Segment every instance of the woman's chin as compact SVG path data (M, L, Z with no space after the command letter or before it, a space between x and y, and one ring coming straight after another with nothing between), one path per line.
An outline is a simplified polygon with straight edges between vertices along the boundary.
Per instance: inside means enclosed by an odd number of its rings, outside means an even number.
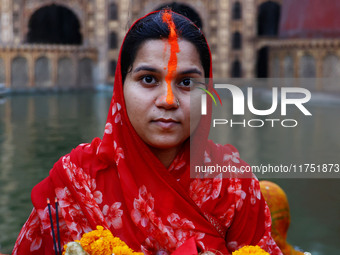
M183 143L182 141L164 140L163 141L155 142L148 143L149 147L150 147L154 149L162 150L166 150L175 149L181 147Z

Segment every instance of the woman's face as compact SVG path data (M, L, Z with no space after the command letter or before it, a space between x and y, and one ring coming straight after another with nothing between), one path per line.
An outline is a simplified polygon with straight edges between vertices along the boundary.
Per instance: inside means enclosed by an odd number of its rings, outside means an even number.
M167 40L162 40L147 40L140 48L137 53L130 72L127 75L124 84L124 96L128 115L132 125L138 134L145 143L154 148L161 149L166 149L178 147L191 135L191 130L195 130L200 120L200 103L202 92L198 87L204 88L205 86L199 83L204 81L204 71L200 59L199 54L193 44L185 40L179 40L178 43L180 51L177 55L177 67L171 78L171 87L167 87L166 77L168 74L168 63L170 55L170 46ZM196 110L190 114L190 108ZM173 100L169 100L169 96L173 96Z

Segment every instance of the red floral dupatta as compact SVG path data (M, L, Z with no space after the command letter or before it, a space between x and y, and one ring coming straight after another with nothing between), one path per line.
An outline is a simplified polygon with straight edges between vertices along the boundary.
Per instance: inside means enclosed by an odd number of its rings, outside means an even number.
M59 209L61 241L62 245L72 240L79 239L83 233L93 230L98 224L110 229L114 235L119 237L133 249L148 254L155 254L159 249L172 253L190 238L194 239L199 250L217 250L226 254L244 245L257 244L272 254L281 254L270 234L271 221L269 210L260 192L259 183L255 178L245 179L234 178L230 179L215 178L211 179L191 179L189 175L190 149L189 140L184 144L182 149L168 169L158 160L136 133L129 120L125 107L121 70L121 56L119 56L116 72L114 90L105 128L103 139L95 138L91 144L82 144L60 159L50 171L50 175L32 190L33 211L21 231L12 254L54 254L54 251L46 199L57 197L60 205ZM201 146L203 141L204 163L232 164L239 168L245 164L239 157L237 150L232 145L220 146L207 140L211 117L209 114L201 119L201 128L191 139L195 144L195 137L199 137ZM55 207L52 207L52 215L55 220Z

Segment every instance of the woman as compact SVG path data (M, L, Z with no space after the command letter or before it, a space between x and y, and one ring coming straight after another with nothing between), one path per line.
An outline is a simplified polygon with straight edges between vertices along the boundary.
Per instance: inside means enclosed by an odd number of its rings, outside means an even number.
M114 91L106 124L103 139L95 138L91 144L81 144L69 154L63 157L55 164L48 177L32 189L33 211L20 233L12 254L54 254L46 199L58 197L61 238L62 244L80 238L83 233L94 229L98 224L110 229L114 235L119 237L135 250L142 251L146 254L170 254L188 240L194 240L199 251L217 250L224 254L229 254L236 249L244 245L257 244L272 254L281 254L270 234L270 213L260 192L258 181L254 178L230 178L190 179L190 141L193 148L191 152L200 156L195 162L207 165L211 162L239 166L247 164L240 160L235 148L229 145L225 146L216 145L207 139L209 131L211 114L201 117L199 112L190 111L190 109L199 109L202 90L206 84L210 90L213 84L204 82L206 78L212 78L210 50L201 31L186 18L168 10L152 13L136 21L125 37L121 50L116 71ZM55 217L55 207L52 207L52 216Z

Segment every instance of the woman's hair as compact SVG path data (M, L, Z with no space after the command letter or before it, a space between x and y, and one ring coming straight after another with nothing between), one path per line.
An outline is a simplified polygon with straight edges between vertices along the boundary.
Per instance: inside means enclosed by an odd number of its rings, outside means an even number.
M124 84L127 73L130 72L138 50L145 41L155 39L167 39L169 36L169 28L167 23L163 22L162 18L163 10L158 12L152 13L144 18L136 22L126 35L125 40L122 46L121 59L121 66L122 80ZM209 77L210 65L210 53L208 45L204 36L199 28L191 21L187 18L181 15L171 11L172 18L177 30L178 37L186 40L192 43L196 48L200 56L201 63L203 67L206 77Z

